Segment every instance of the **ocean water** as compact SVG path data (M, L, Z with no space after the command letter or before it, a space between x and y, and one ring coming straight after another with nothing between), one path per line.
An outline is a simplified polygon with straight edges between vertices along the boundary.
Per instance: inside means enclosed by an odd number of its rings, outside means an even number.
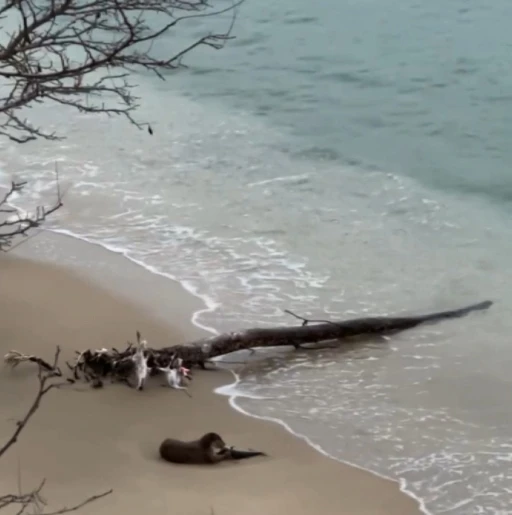
M338 319L375 314L414 313L450 308L490 298L496 302L488 312L405 332L389 339L367 340L342 350L265 354L241 371L238 384L222 390L238 408L253 415L278 420L331 456L399 481L402 489L420 500L424 510L434 514L512 514L512 416L511 389L512 227L510 223L512 192L512 72L510 63L512 3L503 1L337 0L278 2L248 0L239 11L234 40L221 52L203 49L188 58L189 68L169 75L165 83L148 74L138 75L139 119L152 122L153 137L120 119L105 119L71 112L59 106L41 106L29 112L31 121L66 133L65 142L36 142L21 146L0 140L0 166L5 181L12 176L29 178L31 187L15 202L25 209L37 202L50 203L54 195L53 170L57 162L67 203L47 227L98 243L182 282L207 303L194 322L216 331L295 322L283 312L286 308L306 316ZM226 27L230 17L192 21L181 32L159 42L154 51L166 55L207 30Z

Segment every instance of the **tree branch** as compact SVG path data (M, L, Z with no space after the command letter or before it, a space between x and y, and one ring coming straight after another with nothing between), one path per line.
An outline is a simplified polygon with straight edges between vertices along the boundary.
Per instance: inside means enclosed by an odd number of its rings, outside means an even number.
M62 377L62 373L58 365L61 348L57 347L52 364L34 356L25 356L15 351L10 351L4 358L6 363L14 367L21 362L26 361L35 362L38 366L38 389L35 397L30 407L22 419L16 423L16 427L12 434L0 449L0 458L16 443L20 435L40 406L42 400L52 389L62 387L68 383L61 381L54 382L54 379ZM22 515L29 507L33 507L42 515L59 515L75 511L86 505L111 494L113 490L94 495L79 503L70 507L65 507L55 511L44 513L42 506L46 504L41 494L46 480L42 480L38 487L28 493L8 494L0 495L0 510L13 505L20 505L16 515Z
M14 240L19 236L27 236L28 232L35 228L39 228L49 215L55 212L63 206L57 165L55 169L56 197L55 202L48 208L41 206L37 206L34 213L23 212L8 204L15 193L21 193L25 187L27 183L26 181L13 181L5 194L0 200L0 251L6 252L12 249Z
M67 383L59 382L50 382L54 377L62 377L62 373L58 365L58 361L61 349L57 347L54 357L53 364L49 364L40 358L32 359L28 358L35 358L31 356L26 359L21 359L13 358L13 354L22 355L15 351L11 351L3 358L7 363L15 366L22 361L35 361L38 365L38 389L37 394L27 412L22 420L16 423L16 428L11 436L7 441L0 449L0 458L6 453L9 448L15 444L19 436L35 413L38 409L43 398L51 389L60 387Z
M225 8L215 9L205 0L85 0L78 2L71 0L54 0L43 2L36 0L7 1L0 11L0 33L7 33L7 22L3 27L2 18L19 21L18 27L10 33L8 42L0 46L0 134L20 144L41 137L49 140L62 139L61 135L33 126L20 115L22 110L44 100L68 106L82 112L124 116L138 128L148 127L148 123L140 123L132 116L139 99L132 93L133 85L128 81L130 71L145 69L164 79L164 73L182 66L182 57L201 45L220 50L231 37L238 8L244 0L236 0ZM173 55L163 58L156 57L152 52L152 43L186 20L218 16L230 12L234 15L226 32L206 34Z
M284 312L298 319L303 321L302 326L305 326L310 323L321 323L337 325L339 322L332 321L326 320L308 319L304 317L298 315L294 313L290 310L286 309Z

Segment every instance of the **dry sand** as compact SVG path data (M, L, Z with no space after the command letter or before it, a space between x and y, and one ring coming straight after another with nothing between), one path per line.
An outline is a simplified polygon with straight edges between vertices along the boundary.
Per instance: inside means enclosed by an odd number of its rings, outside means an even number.
M193 397L158 386L162 382L155 378L143 393L116 384L97 391L83 385L50 392L17 443L0 462L1 493L17 490L19 470L23 489L28 490L46 478L45 496L51 508L73 504L93 494L113 487L113 494L82 509L81 514L143 513L160 514L274 515L295 514L349 515L372 514L412 515L419 512L416 502L399 492L398 485L325 457L275 424L246 417L231 409L224 397L211 393L215 387L232 381L231 375L223 371L197 371L190 390ZM70 357L75 349L123 346L139 328L151 345L162 346L197 334L182 310L192 302L179 287L169 309L181 314L166 323L149 313L148 306L136 305L77 273L65 268L18 258L0 256L0 353L15 349L50 359L58 343ZM162 462L157 455L158 444L166 437L193 439L208 431L217 431L230 444L243 448L249 447L266 451L271 457L215 466L179 466ZM0 377L0 439L4 441L33 398L35 386L35 366L23 364L13 371L2 365ZM116 268L133 266L116 255ZM146 273L148 282L155 280L153 274Z

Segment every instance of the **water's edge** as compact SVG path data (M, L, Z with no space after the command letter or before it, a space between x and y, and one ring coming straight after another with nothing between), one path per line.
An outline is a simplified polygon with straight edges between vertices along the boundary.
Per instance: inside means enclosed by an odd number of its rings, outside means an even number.
M401 492L418 502L419 510L426 515L433 515L426 507L424 500L408 489L407 481L402 477L398 480L357 464L332 455L323 449L321 445L311 440L307 435L299 433L283 420L273 417L256 415L242 408L236 401L244 396L237 392L237 387L240 382L240 377L235 371L230 370L234 379L232 383L220 386L214 389L213 393L226 397L231 408L246 416L275 423L279 425L293 436L301 440L324 456L346 465L359 469L381 478L398 484ZM155 267L131 257L126 249L106 244L100 241L91 240L80 235L64 229L46 229L44 230L54 234L70 237L88 244L98 246L109 252L120 255L134 264L143 268L148 272L165 278L181 285L185 291L201 301L204 307L192 313L190 320L195 327L217 336L220 332L212 327L201 324L199 320L201 314L215 310L217 303L205 295L200 294L189 282L180 280L171 274L162 272Z

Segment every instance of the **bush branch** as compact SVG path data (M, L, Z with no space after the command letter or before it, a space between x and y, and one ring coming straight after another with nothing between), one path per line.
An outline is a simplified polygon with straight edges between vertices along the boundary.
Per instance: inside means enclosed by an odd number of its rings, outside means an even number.
M42 400L52 389L61 387L69 383L54 380L63 376L58 363L61 349L57 347L52 364L34 356L24 355L15 351L10 351L5 357L5 362L13 367L24 361L32 361L38 365L38 389L34 400L23 418L16 423L16 427L12 434L0 449L0 458L17 442L20 435L40 406ZM17 515L22 515L29 507L33 507L42 515L59 515L75 511L85 506L112 493L111 489L105 492L91 496L79 503L70 507L66 507L50 512L44 512L42 508L46 503L41 493L45 484L44 479L38 487L28 493L8 494L0 495L0 510L9 506L18 505Z
M22 109L44 101L62 104L82 112L124 116L139 129L149 125L135 120L132 113L138 106L138 99L133 93L133 85L128 81L131 70L150 70L163 80L165 73L181 66L182 57L200 45L220 50L231 37L237 8L244 0L236 0L223 9L215 9L205 0L57 0L20 0L6 2L0 9L0 34L5 33L9 40L0 45L0 134L16 142L23 143L37 138L62 139L60 135L31 125L21 114ZM230 11L234 14L227 32L206 34L176 53L162 58L151 54L153 41L173 30L185 20L221 15ZM19 23L16 29L8 31L15 19Z
M0 251L6 251L11 250L15 239L19 236L26 236L30 230L40 227L47 217L55 212L63 206L62 198L57 167L55 171L56 195L56 200L50 207L36 206L35 213L30 213L22 211L17 208L10 205L9 203L15 193L21 193L24 189L27 183L26 181L12 181L6 193L0 199Z

